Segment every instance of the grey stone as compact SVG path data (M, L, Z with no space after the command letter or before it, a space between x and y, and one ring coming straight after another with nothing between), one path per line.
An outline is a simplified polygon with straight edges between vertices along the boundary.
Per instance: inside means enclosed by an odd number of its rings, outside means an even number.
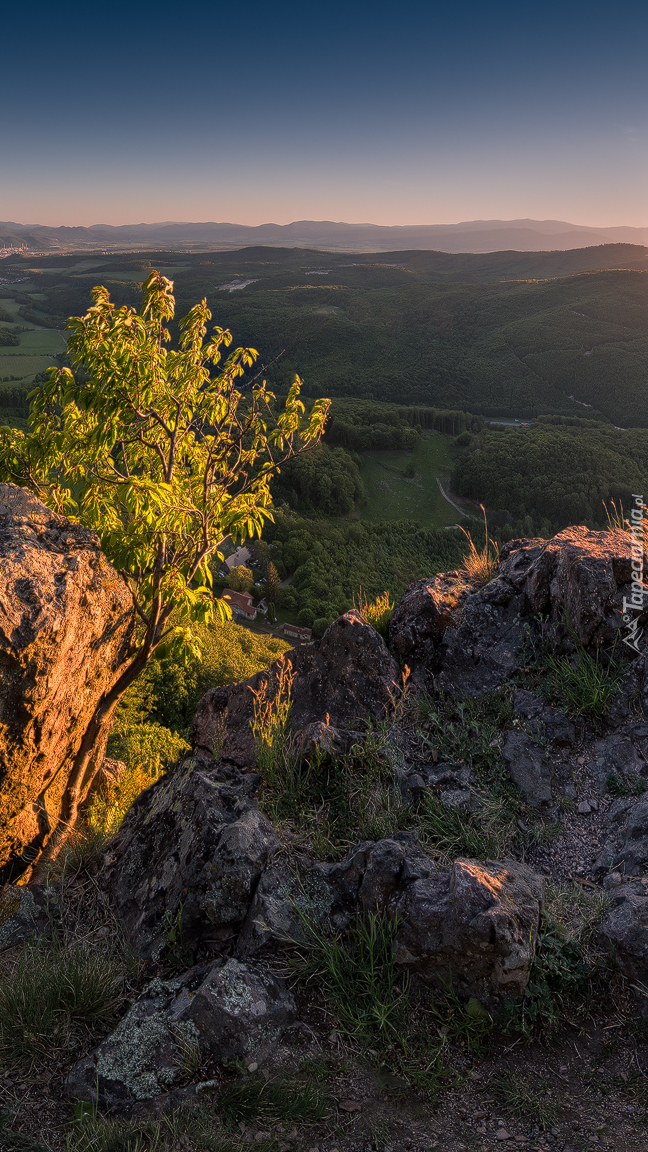
M132 1006L109 1037L71 1069L66 1082L66 1093L71 1098L92 1101L112 1111L125 1111L136 1102L158 1097L181 1085L195 1075L195 1066L207 1053L215 1061L266 1056L296 1017L295 1001L281 979L262 968L230 960L192 969L174 981L154 980L141 1000Z
M593 866L593 874L599 878L614 870L629 875L636 875L648 862L648 797L637 800L620 799L611 806L609 814L611 832Z
M615 733L594 742L591 754L590 769L602 793L608 788L608 777L612 774L631 781L636 779L644 765L643 759L639 756L630 737L624 734Z
M462 698L481 696L496 689L513 675L520 663L525 631L525 626L521 616L524 605L523 596L513 594L513 590L502 581L493 581L494 589L490 585L468 596L464 603L462 618L458 626L446 632L438 650L437 659L440 669L435 681L440 690Z
M421 661L427 663L448 627L455 627L460 618L462 606L472 587L460 573L454 572L418 580L409 586L390 618L389 637L390 647L402 659L406 659L413 665Z
M58 902L54 890L42 885L33 885L29 888L23 885L5 888L0 894L0 952L45 932L50 928L58 913Z
M560 746L569 746L574 744L576 737L574 725L559 708L548 704L534 696L530 691L520 690L515 693L514 700L514 711L521 717L523 730L529 734Z
M398 916L397 961L436 986L451 984L459 994L475 996L487 1003L504 996L519 997L526 986L534 956L543 896L542 880L530 868L513 861L506 862L458 860L447 869L440 869L429 877L413 881L393 903L394 914Z
M605 948L612 957L620 971L630 980L648 984L648 896L645 885L638 881L618 885L609 891L614 905L600 922L597 935L600 945Z
M579 814L590 814L592 810L590 805L587 801L583 801L577 804L577 810Z
M551 779L551 763L546 751L533 742L531 738L522 732L510 731L507 735L502 751L503 758L507 764L510 777L520 790L526 802L534 808L550 805L552 800Z
M162 958L172 924L181 923L183 946L191 948L204 941L216 950L232 944L246 916L258 880L275 851L279 840L271 824L257 809L255 795L258 777L244 775L234 767L191 756L139 796L112 842L103 880L126 934L143 958Z

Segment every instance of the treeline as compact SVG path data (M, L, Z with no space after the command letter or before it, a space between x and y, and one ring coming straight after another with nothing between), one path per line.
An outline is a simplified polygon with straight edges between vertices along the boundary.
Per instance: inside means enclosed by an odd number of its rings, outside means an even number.
M273 499L276 504L286 503L295 510L337 516L347 515L353 511L356 505L364 496L364 488L358 465L359 460L340 447L331 447L326 443L295 459L285 466L272 484Z
M617 429L610 425L574 418L544 417L527 429L488 430L472 438L457 464L454 474L454 488L458 495L480 500L493 510L490 523L500 526L502 537L509 538L520 531L548 536L569 525L584 524L593 527L605 527L607 519L603 502L614 501L628 509L632 493L648 494L648 429Z
M331 412L325 433L326 442L359 452L375 450L386 451L407 451L412 449L419 429L431 429L455 436L464 431L479 432L484 428L485 422L483 417L461 411L419 406L400 406L364 400L350 400L334 399L331 408Z
M254 545L261 563L273 561L282 578L294 572L293 584L282 589L282 607L298 615L299 621L307 626L316 625L316 634L321 634L330 621L350 608L361 592L371 600L386 590L397 600L411 582L421 577L456 567L461 561L465 542L460 533L420 528L416 523L404 521L375 524L357 521L347 524L318 519L313 521L283 506L275 511L275 521L266 525L262 545Z

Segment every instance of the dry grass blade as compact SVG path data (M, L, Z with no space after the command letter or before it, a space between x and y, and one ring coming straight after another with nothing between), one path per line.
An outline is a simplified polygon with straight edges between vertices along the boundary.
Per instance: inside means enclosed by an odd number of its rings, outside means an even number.
M477 548L470 533L464 528L460 526L469 543L469 551L463 557L461 570L465 573L471 584L476 587L480 587L488 583L496 574L498 559L499 547L496 541L491 538L488 533L487 519L484 506L480 505L484 519L485 542L482 549Z

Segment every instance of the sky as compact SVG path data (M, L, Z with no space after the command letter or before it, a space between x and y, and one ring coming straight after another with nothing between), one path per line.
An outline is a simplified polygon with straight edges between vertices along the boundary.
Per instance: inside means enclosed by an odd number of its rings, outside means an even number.
M222 2L114 0L105 4L35 2L6 6L2 20L0 152L0 220L55 225L115 224L175 220L285 223L302 219L395 224L449 223L477 219L558 219L591 226L648 225L648 6L643 0L535 2L371 3Z

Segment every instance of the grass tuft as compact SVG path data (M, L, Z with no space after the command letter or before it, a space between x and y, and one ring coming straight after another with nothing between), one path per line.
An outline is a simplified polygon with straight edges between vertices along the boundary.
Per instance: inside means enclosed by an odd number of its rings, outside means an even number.
M75 1028L103 1028L116 1018L125 1001L125 981L128 965L126 957L115 949L100 950L89 941L79 940L63 946L60 941L48 946L37 944L25 948L0 987L0 1059L7 1064L27 1065L50 1057L56 1052L69 1048L73 1043Z
M389 624L394 605L390 600L389 594L386 590L372 602L367 601L360 590L358 605L354 604L363 619L373 627L382 637L387 638L389 630Z
M499 547L496 541L490 538L488 531L487 519L484 506L480 504L484 520L485 543L481 549L477 548L469 531L459 525L460 529L468 540L469 550L464 555L462 560L461 569L471 584L476 587L481 587L490 582L496 574L498 561Z

